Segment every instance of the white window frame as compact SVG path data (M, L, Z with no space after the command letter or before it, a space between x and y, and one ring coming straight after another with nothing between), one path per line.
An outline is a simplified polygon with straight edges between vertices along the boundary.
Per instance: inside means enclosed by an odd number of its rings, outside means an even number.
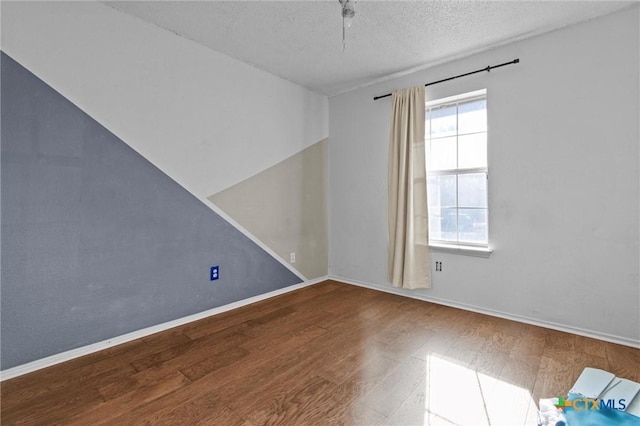
M434 250L439 251L476 256L487 257L492 253L490 242L489 218L490 214L489 201L489 185L487 182L487 244L481 244L468 242L454 242L443 240L434 240L429 235L429 247ZM425 102L425 106L426 110L439 107L454 105L480 99L487 99L487 93L486 89L483 89L475 91ZM489 177L489 166L487 157L487 166L483 167L463 169L458 168L445 170L429 171L427 166L427 176L444 175L460 175L474 173L485 173L488 181ZM488 151L489 140L488 135L489 131L487 122L487 149ZM431 140L428 134L425 138L425 144ZM456 199L459 193L456 190ZM487 116L488 114L488 102L487 104ZM429 150L427 145L426 152ZM456 120L458 115L456 112Z

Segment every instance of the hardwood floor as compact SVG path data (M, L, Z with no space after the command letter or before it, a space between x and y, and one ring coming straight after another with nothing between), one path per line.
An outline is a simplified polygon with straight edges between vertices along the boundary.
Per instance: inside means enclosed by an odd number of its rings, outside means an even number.
M537 398L565 395L584 367L598 367L635 381L640 381L640 350L329 281L247 306L3 382L1 386L1 419L3 425L24 424L34 425L161 424L262 425L267 424L456 425L535 425Z

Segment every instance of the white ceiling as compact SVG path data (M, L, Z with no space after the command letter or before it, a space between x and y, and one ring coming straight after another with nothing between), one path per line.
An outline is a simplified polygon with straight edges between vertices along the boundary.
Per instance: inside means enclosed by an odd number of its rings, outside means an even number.
M361 0L356 2L356 15L351 28L347 30L346 49L343 53L341 7L337 0L308 1L107 1L107 5L178 34L212 49L326 95L336 94L413 69L423 68L519 39L542 33L613 12L637 1L385 1Z

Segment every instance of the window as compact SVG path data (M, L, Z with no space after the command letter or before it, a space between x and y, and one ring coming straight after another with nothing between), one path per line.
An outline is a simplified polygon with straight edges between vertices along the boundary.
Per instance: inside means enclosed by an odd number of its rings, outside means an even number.
M450 98L443 99L426 103L426 124L425 129L426 141L429 223L429 237L431 245L448 245L488 248L488 209L487 190L488 178L487 155L487 124L486 91L482 90Z

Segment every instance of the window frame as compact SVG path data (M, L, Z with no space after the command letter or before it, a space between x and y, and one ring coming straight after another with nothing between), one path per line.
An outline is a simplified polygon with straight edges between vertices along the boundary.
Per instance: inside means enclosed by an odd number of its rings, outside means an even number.
M428 244L430 248L440 251L462 254L467 254L477 256L488 257L492 252L490 244L490 235L489 180L489 166L488 155L489 145L488 104L487 89L483 89L428 101L425 100L425 112L438 108L456 105L456 130L455 137L459 137L457 124L459 117L458 109L457 108L460 104L482 99L486 101L486 110L487 116L486 131L476 133L486 133L487 137L487 161L486 166L469 168L458 168L442 170L430 171L428 166L430 158L426 157L427 179L431 176L453 175L456 176L456 212L460 209L458 202L459 194L457 181L460 175L476 173L484 173L487 180L486 192L487 232L487 243L459 242L459 214L456 213L456 227L457 241L432 239L430 232ZM425 153L430 153L430 133L425 132ZM430 132L430 128L426 124L426 113L425 115L425 130ZM459 146L457 140L456 145L456 157L459 153ZM484 210L484 208L477 208Z

